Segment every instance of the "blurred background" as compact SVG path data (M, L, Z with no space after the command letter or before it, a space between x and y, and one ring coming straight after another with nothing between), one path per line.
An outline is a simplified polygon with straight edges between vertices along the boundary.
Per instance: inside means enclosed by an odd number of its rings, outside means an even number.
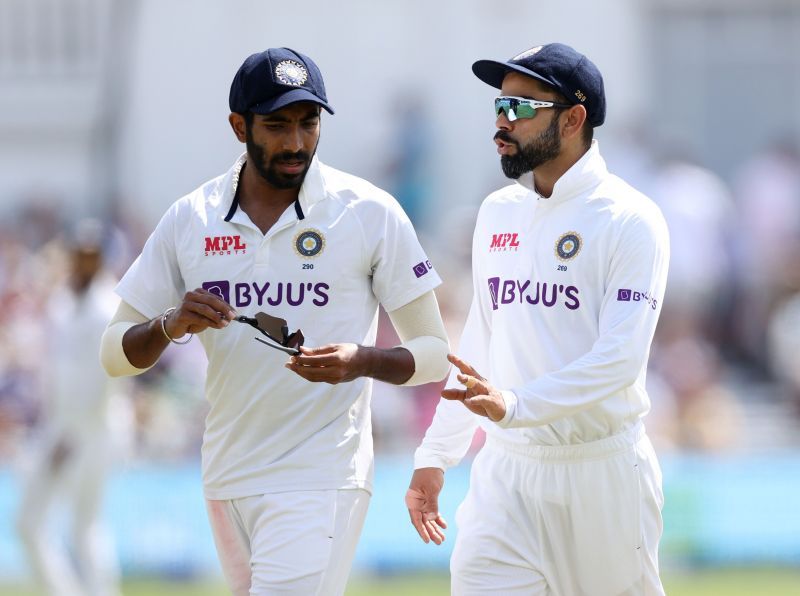
M232 76L247 55L272 46L289 46L313 57L323 72L335 116L324 115L319 155L325 163L368 179L393 193L405 207L444 282L437 294L455 347L471 296L469 253L476 208L489 192L505 184L493 145L493 90L474 78L469 67L476 58L505 59L542 42L564 41L590 57L605 75L608 121L595 133L610 169L656 200L666 216L673 241L668 293L651 357L649 385L654 408L645 421L664 467L665 529L660 555L668 594L800 594L800 129L800 2L794 0L618 0L504 4L482 0L305 2L152 0L0 0L0 594L32 594L37 564L26 555L32 543L70 543L73 559L92 549L105 554L108 577L122 577L124 594L225 594L202 502L198 455L206 409L203 393L205 358L198 342L169 349L157 367L140 377L113 386L87 372L96 364L96 338L77 336L69 321L107 311L83 298L125 272L163 212L176 199L228 169L242 150L229 129L227 98ZM442 547L421 544L409 523L402 499L412 470L412 454L433 414L440 386L405 389L376 384L372 408L376 438L376 488L348 594L447 594L447 563L457 528ZM470 458L448 473L442 506L448 520L466 491ZM88 459L81 475L57 481L66 456L81 451L109 457ZM382 320L380 344L393 345L392 329ZM103 444L80 444L89 427ZM85 398L91 390L103 394L102 407ZM54 519L45 528L44 507Z

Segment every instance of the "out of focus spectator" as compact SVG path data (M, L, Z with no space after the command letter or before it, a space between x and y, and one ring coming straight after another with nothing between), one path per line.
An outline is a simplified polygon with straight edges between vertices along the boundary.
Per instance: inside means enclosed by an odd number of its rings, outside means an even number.
M736 310L731 322L734 326L736 340L748 358L768 372L771 368L766 358L766 331L771 314L777 303L791 291L791 279L800 257L800 154L794 143L777 143L750 159L742 168L734 182L740 216L737 262L740 280Z
M120 387L107 377L99 362L98 349L100 338L116 307L113 291L115 280L103 268L103 228L98 221L84 220L77 226L65 246L55 243L49 245L53 252L68 255L68 277L53 291L40 324L46 336L47 349L39 358L43 380L41 415L34 462L25 481L18 520L18 529L36 581L46 593L61 596L102 596L119 594L119 572L110 538L101 520L103 492L113 455L120 439L129 434L131 420L119 391ZM68 539L64 541L51 523L56 506L63 506L68 524Z

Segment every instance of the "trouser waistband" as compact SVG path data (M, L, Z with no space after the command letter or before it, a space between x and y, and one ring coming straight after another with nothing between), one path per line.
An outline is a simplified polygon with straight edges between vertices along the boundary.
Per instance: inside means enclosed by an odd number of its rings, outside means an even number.
M629 449L645 436L644 424L637 422L633 427L615 435L600 440L577 444L548 446L521 443L509 441L495 435L487 435L486 448L513 453L534 459L552 461L571 461L601 458L624 452Z

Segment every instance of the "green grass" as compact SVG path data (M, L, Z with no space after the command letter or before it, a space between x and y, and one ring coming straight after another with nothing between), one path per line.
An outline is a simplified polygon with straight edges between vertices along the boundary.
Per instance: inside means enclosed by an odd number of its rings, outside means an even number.
M668 574L663 578L667 596L800 596L800 569L715 569L704 571ZM447 596L449 592L449 582L446 575L400 575L384 578L356 576L351 581L345 596ZM154 580L126 581L123 590L124 596L224 596L229 593L222 584L206 583L201 584L177 583ZM0 585L0 596L36 596L35 592L17 587Z

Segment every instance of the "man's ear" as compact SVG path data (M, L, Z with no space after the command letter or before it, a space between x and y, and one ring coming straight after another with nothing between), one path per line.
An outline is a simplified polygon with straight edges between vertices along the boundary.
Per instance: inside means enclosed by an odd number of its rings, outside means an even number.
M242 143L246 143L246 122L244 116L241 114L233 112L229 116L229 122L238 140Z
M566 111L562 127L562 135L566 138L571 138L576 135L580 135L583 125L586 121L587 115L586 109L583 105L577 104Z

